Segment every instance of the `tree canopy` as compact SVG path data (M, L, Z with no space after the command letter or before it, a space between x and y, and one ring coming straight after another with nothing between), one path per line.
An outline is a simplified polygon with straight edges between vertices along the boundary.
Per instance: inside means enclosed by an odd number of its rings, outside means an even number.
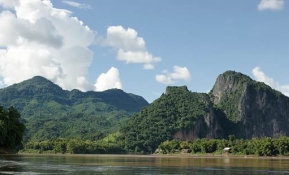
M23 135L25 130L25 126L20 120L20 115L18 111L13 107L8 108L8 110L5 110L1 105L0 107L0 148L7 150L15 150L22 143Z

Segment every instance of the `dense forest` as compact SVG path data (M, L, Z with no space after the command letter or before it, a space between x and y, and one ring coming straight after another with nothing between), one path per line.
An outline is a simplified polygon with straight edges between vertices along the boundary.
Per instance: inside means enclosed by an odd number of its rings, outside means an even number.
M277 138L263 137L265 138L241 139L236 139L234 135L230 135L227 139L208 139L204 138L191 141L167 140L163 142L159 145L154 153L159 154L213 154L218 155L226 153L222 150L226 147L230 147L230 153L234 155L245 155L268 156L289 156L289 137L284 136ZM54 138L49 140L39 141L35 141L27 142L24 147L23 152L34 153L59 153L66 154L64 153L79 154L120 154L118 153L127 154L127 153L134 154L142 154L145 152L139 152L137 149L136 152L131 152L124 147L124 142L118 140L119 134L114 135L110 135L104 139L100 139L96 141L76 139L66 139Z
M219 154L224 154L224 148L230 148L230 153L236 155L246 155L269 156L279 156L277 155L288 156L289 154L289 137L284 136L277 138L272 138L268 137L248 139L236 139L234 135L230 135L227 139L197 139L192 142L188 141L179 141L175 140L167 141L162 142L158 147L159 149L158 151L163 154L178 153L189 153L196 154L200 153L202 154L206 153Z
M101 92L96 92L90 91L86 92L82 92L78 90L67 91L62 89L58 86L50 81L40 76L36 76L31 79L22 82L2 89L0 89L0 104L7 108L10 106L14 106L20 113L26 127L26 131L24 137L24 141L35 140L45 140L53 137L68 138L74 138L93 139L102 138L108 134L113 133L118 131L122 125L128 121L134 113L139 112L141 108L150 105L143 97L129 93L127 93L119 89L112 89Z
M181 87L171 87L167 88L166 94L164 94L158 99L148 107L144 108L141 112L135 115L126 126L122 127L120 133L122 134L120 139L124 141L127 148L130 152L134 152L141 151L152 153L158 146L162 141L167 140L173 140L173 134L180 130L183 131L190 131L197 122L198 118L204 116L209 109L210 100L206 94L191 93L185 86ZM199 137L205 137L207 128L203 128L201 133L199 133Z
M103 138L108 134L117 132L123 124L129 120L130 113L118 111L114 111L110 112L102 113L91 115L93 114L78 113L64 114L60 116L53 118L38 118L25 123L26 127L30 131L25 133L24 141L37 140L47 140L53 138L65 138L70 139L74 138L77 139L92 140L92 141Z
M8 110L4 109L1 105L0 108L0 153L7 153L16 152L21 148L22 144L23 135L25 130L25 126L20 120L20 115L16 109L12 107L8 108Z

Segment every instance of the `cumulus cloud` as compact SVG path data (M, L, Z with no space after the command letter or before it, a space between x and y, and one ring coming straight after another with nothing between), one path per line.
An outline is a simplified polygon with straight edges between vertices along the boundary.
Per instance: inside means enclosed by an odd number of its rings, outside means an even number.
M144 39L142 37L138 37L138 33L133 29L129 28L125 29L121 26L110 26L107 30L107 35L105 39L103 41L103 45L112 47L117 49L117 59L121 61L125 61L127 63L137 63L144 64L143 68L146 69L154 69L154 66L156 63L161 61L161 57L156 57L149 53L146 48Z
M102 73L98 78L94 86L95 86L96 91L103 91L109 89L115 88L120 89L122 89L122 84L119 75L119 70L117 68L113 67L111 67L108 71L107 73Z
M0 0L0 5L4 7L5 8L11 8L15 6L19 3L19 0Z
M84 91L94 89L93 85L89 82L87 77L88 73L88 68L92 61L93 55L92 51L88 48L93 42L95 37L95 33L81 21L71 15L72 13L66 10L54 8L51 1L33 0L0 0L0 4L4 9L0 15L0 75L2 78L2 82L5 86L20 82L34 76L39 75L47 78L59 85L65 89L79 89Z
M90 5L76 2L75 1L71 1L63 0L62 2L65 4L78 8L83 9L89 9L92 7Z
M284 95L289 96L289 85L280 85L279 83L275 81L271 78L267 76L266 75L264 72L263 73L259 67L255 67L252 71L252 72L254 76L257 81L263 82L268 85L274 89L275 89L283 93Z
M265 10L271 10L275 11L283 9L284 5L284 0L261 0L261 1L258 6L258 10L262 11Z
M173 72L169 72L166 70L163 71L164 74L156 75L156 81L163 84L174 84L176 80L181 80L188 81L192 78L191 77L189 70L185 67L174 66L173 68Z

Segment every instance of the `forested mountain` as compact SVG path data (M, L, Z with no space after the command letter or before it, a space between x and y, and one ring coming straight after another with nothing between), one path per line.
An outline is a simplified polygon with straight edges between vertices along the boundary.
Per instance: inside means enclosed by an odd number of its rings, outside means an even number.
M213 88L209 94L192 92L188 91L187 86L179 87L167 87L166 92L149 106L143 109L133 117L127 125L122 127L120 140L124 140L127 150L134 151L142 150L146 152L153 152L162 141L169 140L193 140L197 138L228 138L229 135L234 135L238 138L243 138L250 139L254 137L278 137L282 135L289 135L289 98L277 91L262 83L254 81L249 77L240 73L232 71L228 71L219 75Z
M112 132L116 132L122 124L128 120L132 114L139 111L143 107L149 105L147 101L140 96L128 93L118 89L112 89L101 92L95 92L91 91L87 92L82 92L78 90L67 91L62 89L51 81L39 76L33 78L0 90L0 104L6 108L12 106L18 110L25 122L27 130L25 140L31 139L36 140L50 139L52 137L81 138L95 139L101 137L106 134Z

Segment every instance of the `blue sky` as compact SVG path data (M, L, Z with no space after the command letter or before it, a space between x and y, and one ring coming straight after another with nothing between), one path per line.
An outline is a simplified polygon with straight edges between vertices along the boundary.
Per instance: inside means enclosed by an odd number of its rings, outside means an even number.
M248 75L254 79L265 83L289 96L289 71L288 67L289 63L289 2L280 0L224 0L220 1L204 0L200 1L194 0L171 1L160 0L156 1L150 0L141 1L125 0L120 1L100 0L65 1L59 0L44 1L38 0L0 0L2 6L0 20L0 30L4 31L0 36L0 74L2 78L2 86L10 85L38 75L43 76L53 81L65 89L95 90L99 91L111 88L120 88L127 92L143 96L147 100L151 102L160 96L168 85L180 86L187 85L189 90L199 92L207 92L212 88L218 75L227 70L234 70ZM19 70L14 73L10 72L15 69Z

